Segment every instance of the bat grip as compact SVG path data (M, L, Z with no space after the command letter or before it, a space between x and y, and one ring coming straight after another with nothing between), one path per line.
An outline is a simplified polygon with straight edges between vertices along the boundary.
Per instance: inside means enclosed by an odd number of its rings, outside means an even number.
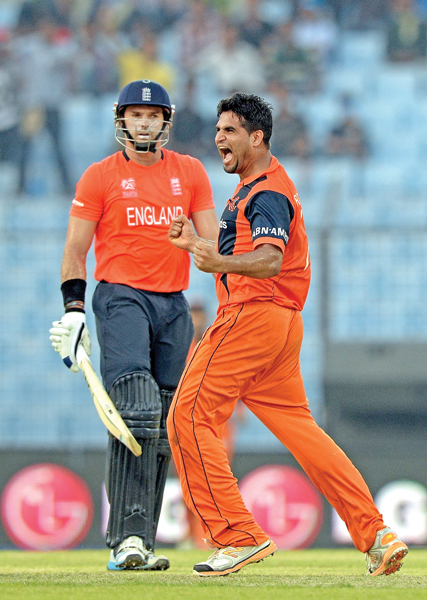
M80 342L77 347L76 356L77 362L80 367L82 360L86 360L90 363L91 362L81 342Z

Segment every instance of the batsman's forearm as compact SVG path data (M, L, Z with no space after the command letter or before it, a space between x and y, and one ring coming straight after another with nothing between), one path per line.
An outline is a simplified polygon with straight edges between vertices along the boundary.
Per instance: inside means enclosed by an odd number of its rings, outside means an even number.
M86 280L87 276L86 271L86 258L92 242L97 224L96 222L89 221L75 217L70 216L63 256L62 267L61 272L62 282L72 279L82 279Z
M62 264L61 273L61 281L63 282L72 279L80 279L87 280L86 255L81 255L80 253L76 252L70 248L65 248L64 253Z

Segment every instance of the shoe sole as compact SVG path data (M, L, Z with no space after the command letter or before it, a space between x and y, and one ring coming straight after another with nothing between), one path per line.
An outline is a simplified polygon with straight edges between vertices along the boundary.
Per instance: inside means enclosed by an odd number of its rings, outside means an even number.
M370 576L389 575L394 573L398 571L402 566L402 561L408 553L408 549L406 545L401 542L397 542L390 547L384 555L384 559L380 567L370 574Z
M112 561L108 562L107 569L114 571L133 570L139 570L144 569L146 565L139 554L129 554L122 563L118 564Z
M170 563L168 559L159 559L156 563L151 565L144 563L138 555L129 555L124 562L119 565L111 561L107 564L107 570L114 571L118 571L131 570L135 571L148 570L156 571L159 570L161 571L169 569Z
M168 559L164 558L165 559L158 559L154 565L147 564L141 567L142 570L151 570L155 571L159 570L163 571L169 569L170 565L170 563Z
M200 572L193 570L194 574L201 577L224 576L228 575L232 573L237 572L245 566L251 563L256 563L260 562L269 556L272 556L277 549L277 546L271 541L269 545L250 557L237 564L233 567L225 570L220 571L216 571Z

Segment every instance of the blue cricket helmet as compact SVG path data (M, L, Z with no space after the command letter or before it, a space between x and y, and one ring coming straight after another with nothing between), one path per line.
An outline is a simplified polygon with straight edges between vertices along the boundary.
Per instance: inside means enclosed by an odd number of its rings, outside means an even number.
M162 107L165 112L166 120L170 120L173 114L173 110L169 95L165 88L157 82L146 79L131 82L124 87L120 92L116 110L116 116L118 116L121 109L131 105L150 105Z
M146 79L131 82L124 87L120 92L118 102L114 104L115 135L116 139L122 146L127 147L129 140L133 143L135 151L139 153L151 152L155 153L157 148L162 147L168 143L169 139L169 133L175 111L175 107L171 103L168 93L163 86L156 82ZM125 128L123 119L125 107L135 105L150 105L162 108L163 112L163 125L156 138L148 143L138 143L132 135L136 136L136 127L131 132Z

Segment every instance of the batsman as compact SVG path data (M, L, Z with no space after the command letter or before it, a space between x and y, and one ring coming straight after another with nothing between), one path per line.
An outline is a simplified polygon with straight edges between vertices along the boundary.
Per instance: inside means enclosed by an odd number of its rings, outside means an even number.
M166 420L171 402L185 364L194 331L188 304L183 294L189 283L190 260L188 253L173 246L168 240L168 232L173 219L182 214L191 220L199 236L216 241L218 222L208 176L200 160L165 149L174 112L168 92L155 81L137 80L124 87L114 108L116 139L125 148L88 167L78 183L70 214L61 270L64 314L61 320L53 323L50 340L66 366L76 373L79 369L76 353L79 343L90 355L90 338L85 318L86 260L93 239L96 263L94 276L98 282L92 300L101 360L100 368L104 386L125 423L142 448L142 456L136 456L116 438L110 436L107 454L106 485L110 508L106 542L111 551L107 569L112 570L163 570L169 568L169 560L164 556L156 555L154 545L171 452L166 431Z

